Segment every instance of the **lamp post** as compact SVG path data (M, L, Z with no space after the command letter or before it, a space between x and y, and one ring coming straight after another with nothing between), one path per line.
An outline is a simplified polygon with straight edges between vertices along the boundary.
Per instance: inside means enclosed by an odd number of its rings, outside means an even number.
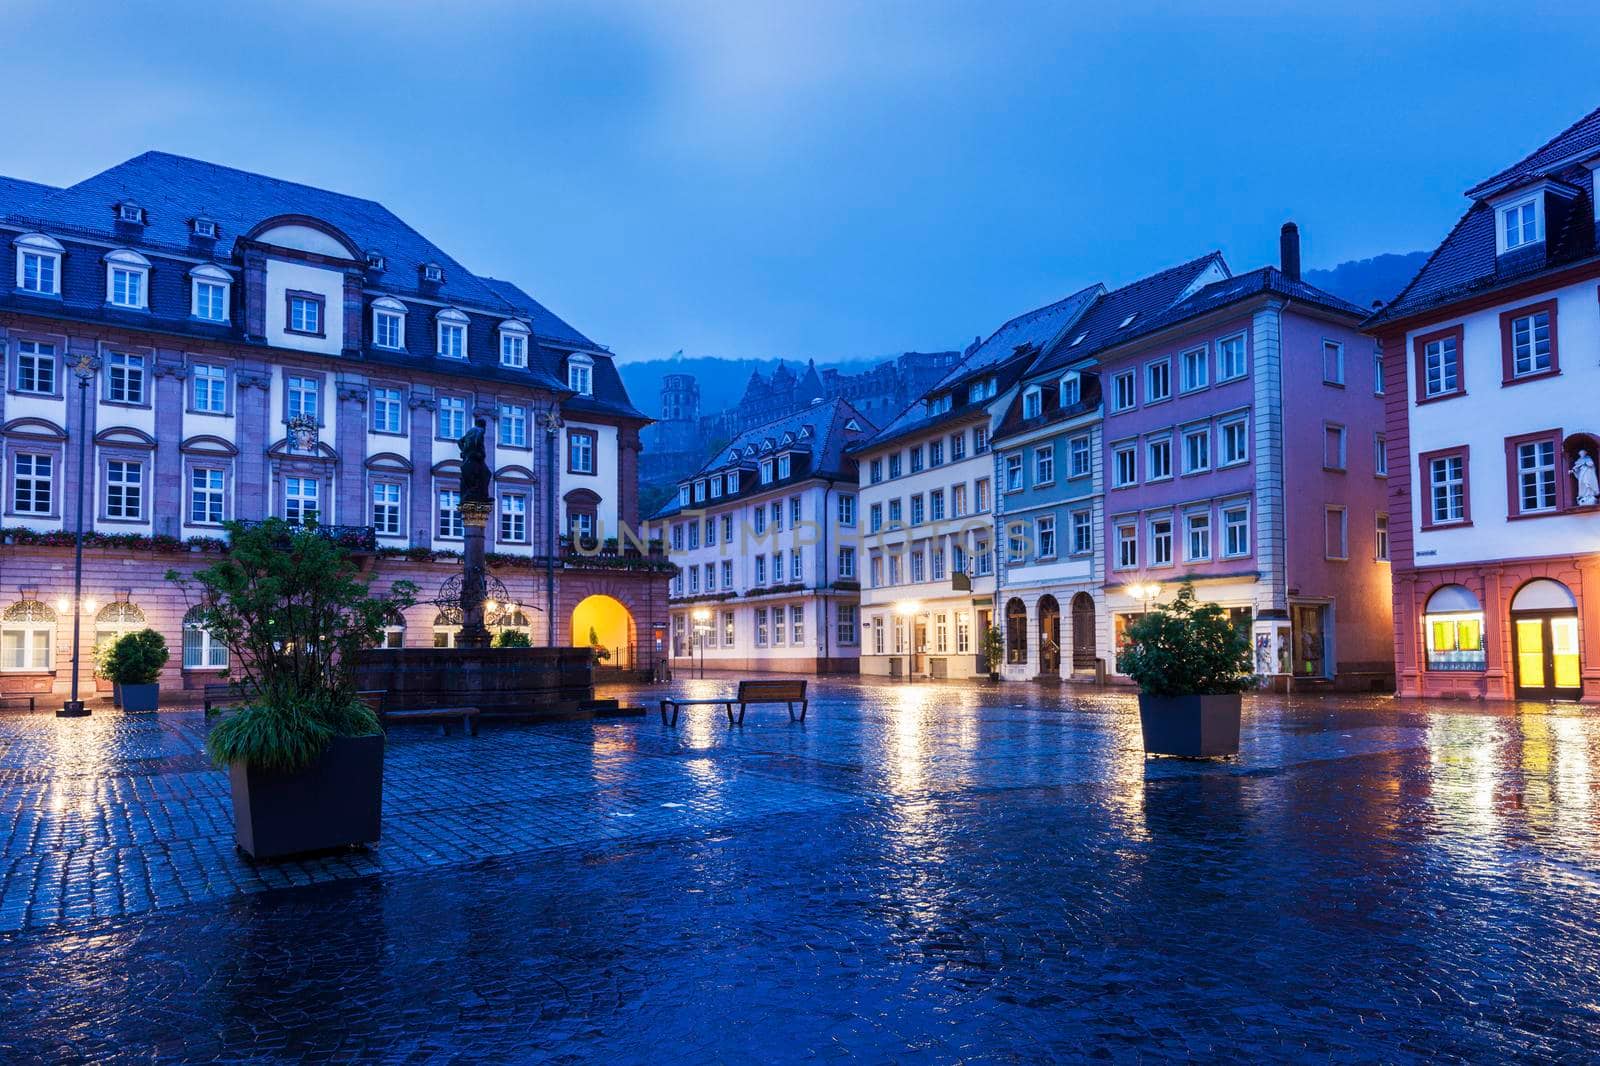
M692 611L696 638L699 645L699 678L704 678L706 636L709 630L709 621L712 613L706 608L700 606Z
M88 387L97 372L98 361L89 353L84 353L72 367L78 385L77 454L77 484L75 522L74 586L71 606L73 619L70 698L56 713L58 717L86 717L91 713L79 696L82 600L82 571L86 473L86 460L88 432L87 409Z
M1161 594L1161 586L1157 583L1151 582L1149 583L1134 583L1126 586L1127 593L1132 597L1142 601L1144 609L1143 613L1150 613L1153 601Z

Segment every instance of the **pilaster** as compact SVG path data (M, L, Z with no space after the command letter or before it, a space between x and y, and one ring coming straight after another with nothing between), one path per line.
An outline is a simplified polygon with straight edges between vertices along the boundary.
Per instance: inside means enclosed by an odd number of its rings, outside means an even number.
M410 542L413 547L429 547L433 538L432 510L433 422L436 401L430 396L419 391L412 392L408 401L411 420L409 436L412 471L409 496L410 528L409 532Z
M335 438L339 459L336 496L336 521L341 524L360 525L366 522L365 490L368 388L364 380L354 376L347 378L341 377L336 386L338 413Z
M172 427L171 431L157 433L150 480L149 512L152 517L152 531L159 535L179 536L183 517L182 459L181 448L186 382L189 372L181 351L159 350L155 358L153 399L155 424L159 427Z
M266 452L269 445L269 407L270 375L263 364L253 363L248 366L241 364L236 374L236 426L238 451L232 514L235 518L251 520L265 518L269 512L266 461Z

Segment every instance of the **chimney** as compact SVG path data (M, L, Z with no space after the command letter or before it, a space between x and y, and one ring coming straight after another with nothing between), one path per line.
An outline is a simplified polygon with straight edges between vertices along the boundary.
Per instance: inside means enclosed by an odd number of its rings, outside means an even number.
M1289 280L1299 282L1301 278L1300 244L1298 226L1291 220L1282 226L1280 234L1280 251L1281 271Z

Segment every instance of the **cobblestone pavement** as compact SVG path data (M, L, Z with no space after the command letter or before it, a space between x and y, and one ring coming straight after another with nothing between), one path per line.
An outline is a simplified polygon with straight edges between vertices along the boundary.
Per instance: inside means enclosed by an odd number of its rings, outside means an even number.
M225 775L205 764L201 715L0 718L0 1060L230 1059L319 1060L1036 1062L1210 1057L1409 1062L1594 1059L1600 1048L1600 716L1585 708L1429 706L1376 699L1249 699L1239 760L1205 764L1143 759L1131 696L1009 687L823 681L807 724L792 726L781 708L753 709L743 729L729 729L718 708L690 709L675 732L655 719L497 728L473 738L397 730L387 751L384 842L368 852L279 866L253 866L233 851ZM729 680L671 685L680 693L724 691Z

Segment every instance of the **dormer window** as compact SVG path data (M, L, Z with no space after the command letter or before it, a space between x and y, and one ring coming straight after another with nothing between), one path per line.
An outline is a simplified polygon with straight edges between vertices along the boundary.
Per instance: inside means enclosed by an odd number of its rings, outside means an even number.
M527 326L515 320L508 320L501 323L499 329L500 351L500 364L507 368L525 369L528 365L528 356L529 340L531 332Z
M773 482L774 478L774 463L772 459L763 459L760 464L760 480L761 484L769 484Z
M1042 390L1037 386L1031 386L1024 391L1022 402L1022 418L1027 419L1038 417L1042 412Z
M114 307L143 310L148 308L148 277L150 269L150 262L137 252L127 249L110 252L104 259L107 267L106 301Z
M441 284L444 279L443 268L436 264L429 263L423 265L421 269L423 281L432 284Z
M372 323L373 343L375 347L391 350L404 350L406 345L405 336L406 308L402 302L391 297L380 297L372 302Z
M453 308L446 308L437 314L437 354L443 358L463 360L467 358L468 350L468 327L470 320L466 314Z
M706 481L702 479L694 482L694 500L701 503L706 497Z
M929 401L927 405L928 414L931 416L941 414L949 411L952 407L953 397L949 394L944 394Z
M194 236L207 239L215 239L217 235L217 225L213 220L197 217L191 221L191 229Z
M1060 407L1066 408L1079 403L1081 396L1081 381L1079 375L1075 373L1071 373L1062 377L1059 382L1059 389Z
M117 206L117 218L119 222L140 225L144 224L145 218L143 209L135 203L129 202L123 202Z
M720 474L712 477L710 481L710 497L714 499L722 497L723 488L723 478Z
M196 319L208 322L226 322L229 317L230 296L232 279L225 269L212 264L204 264L194 268L190 273L191 283L191 314Z
M682 485L679 491L679 505L685 507L689 505L690 501L690 487L687 485Z
M365 258L368 269L375 272L383 272L386 268L386 258L382 253L375 251L368 251Z
M987 379L974 382L969 386L968 395L969 404L979 402L992 398L996 393L996 379L992 377Z
M1134 312L1125 317L1121 322L1118 327L1119 330L1128 328L1133 323L1137 316L1137 312Z
M39 295L54 296L60 294L59 284L63 247L59 242L43 234L33 233L17 238L14 244L17 253L16 285L18 289Z
M1543 240L1542 194L1499 208L1499 230L1501 254L1518 249Z
M593 361L591 357L580 354L572 354L568 361L568 387L575 393L585 396L593 395Z
M777 457L777 479L787 479L791 474L792 469L791 460L791 456L784 454Z

